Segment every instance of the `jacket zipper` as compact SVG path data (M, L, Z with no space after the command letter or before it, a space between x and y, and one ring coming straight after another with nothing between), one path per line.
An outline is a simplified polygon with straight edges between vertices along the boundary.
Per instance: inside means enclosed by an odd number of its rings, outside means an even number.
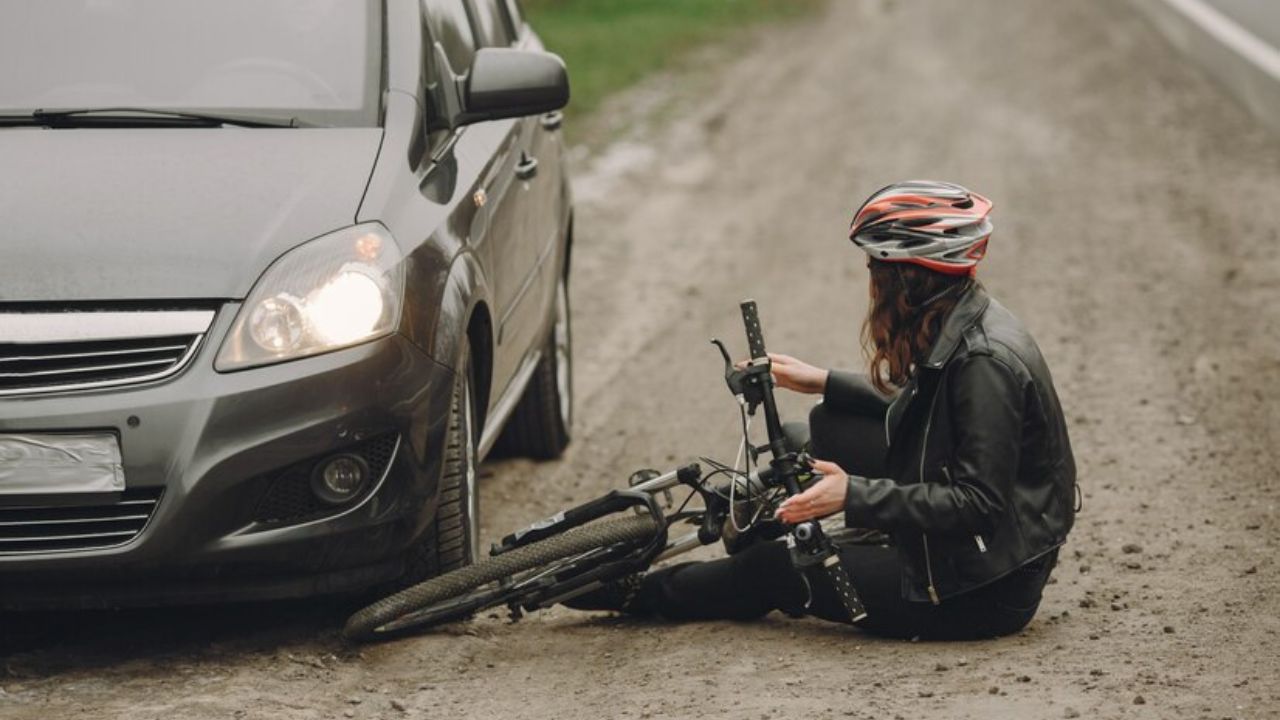
M974 534L973 537L977 547L981 553L987 553L987 547L981 534ZM941 470L949 485L953 485L954 483L952 479L947 465L944 463L941 468Z
M919 483L924 484L925 480L924 469L927 452L927 445L934 411L936 404L938 392L935 390L930 406L923 437L919 469ZM932 573L931 562L927 532L923 532L922 537L927 579L928 583L927 590L932 603L940 606L940 599L936 589Z

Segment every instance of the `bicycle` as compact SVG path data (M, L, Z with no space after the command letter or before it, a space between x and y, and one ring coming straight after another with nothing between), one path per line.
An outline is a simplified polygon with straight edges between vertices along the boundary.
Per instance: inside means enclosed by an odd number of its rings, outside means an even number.
M866 616L865 610L821 523L811 520L791 527L771 518L778 502L798 492L819 476L810 469L810 457L784 430L775 401L773 377L754 300L740 303L751 359L736 367L724 343L713 338L724 360L725 382L740 403L743 441L733 467L702 457L712 469L705 473L697 461L665 473L648 470L633 474L629 486L556 514L509 535L493 547L488 558L419 583L361 609L349 618L342 633L350 640L364 641L397 636L407 631L463 619L481 611L506 605L514 618L597 589L605 583L646 569L656 562L723 540L726 527L731 528L734 542L750 542L753 537L789 537L793 562L799 570L818 566L826 572L853 622ZM749 419L763 406L768 443L758 448L751 444ZM691 490L680 505L675 507L671 490L683 485ZM694 525L697 529L672 539L671 529L678 525ZM687 508L694 495L702 500L702 508ZM768 466L759 466L759 455L769 454Z

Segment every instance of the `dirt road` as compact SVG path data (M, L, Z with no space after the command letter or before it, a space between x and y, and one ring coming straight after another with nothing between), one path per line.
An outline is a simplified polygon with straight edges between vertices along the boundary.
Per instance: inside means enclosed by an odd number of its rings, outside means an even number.
M1280 718L1280 606L1275 563L1280 411L1280 145L1124 5L1110 0L835 1L825 16L708 55L678 78L662 77L617 99L592 121L589 137L622 133L578 162L578 239L574 280L579 421L575 446L560 463L494 462L483 482L486 533L491 536L622 482L632 469L732 451L735 411L706 338L716 335L741 343L735 303L746 295L759 300L770 346L828 365L857 365L856 330L865 305L865 268L843 236L853 206L882 183L917 176L955 179L995 199L997 231L982 280L1032 328L1057 376L1080 466L1086 504L1037 620L1021 635L999 641L953 645L875 640L848 629L776 617L757 624L662 625L556 610L513 625L492 616L430 636L361 649L344 648L323 605L2 618L26 626L26 640L0 657L0 717L10 720L65 718L781 718ZM792 397L784 410L798 418L806 403Z

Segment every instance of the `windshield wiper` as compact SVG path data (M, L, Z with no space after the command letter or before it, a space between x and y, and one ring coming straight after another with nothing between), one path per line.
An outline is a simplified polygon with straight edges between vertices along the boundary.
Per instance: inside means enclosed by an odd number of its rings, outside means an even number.
M38 109L27 115L0 115L0 126L36 125L54 128L77 127L218 127L228 125L255 128L295 128L304 126L296 117L282 118L263 116L243 116L133 107L106 107L102 108L85 108L50 111Z

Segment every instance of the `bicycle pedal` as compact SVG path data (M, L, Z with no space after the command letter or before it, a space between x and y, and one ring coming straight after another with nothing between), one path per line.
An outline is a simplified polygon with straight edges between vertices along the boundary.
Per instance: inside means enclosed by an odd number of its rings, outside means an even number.
M646 468L633 472L628 479L628 487L635 487L662 475L662 473L654 469ZM674 507L674 497L670 489L664 489L660 496L661 499L659 503L663 510ZM640 506L632 508L637 515L647 515L647 510Z
M634 487L648 481L661 475L660 471L650 468L646 468L635 471L628 477L628 483L629 487Z

